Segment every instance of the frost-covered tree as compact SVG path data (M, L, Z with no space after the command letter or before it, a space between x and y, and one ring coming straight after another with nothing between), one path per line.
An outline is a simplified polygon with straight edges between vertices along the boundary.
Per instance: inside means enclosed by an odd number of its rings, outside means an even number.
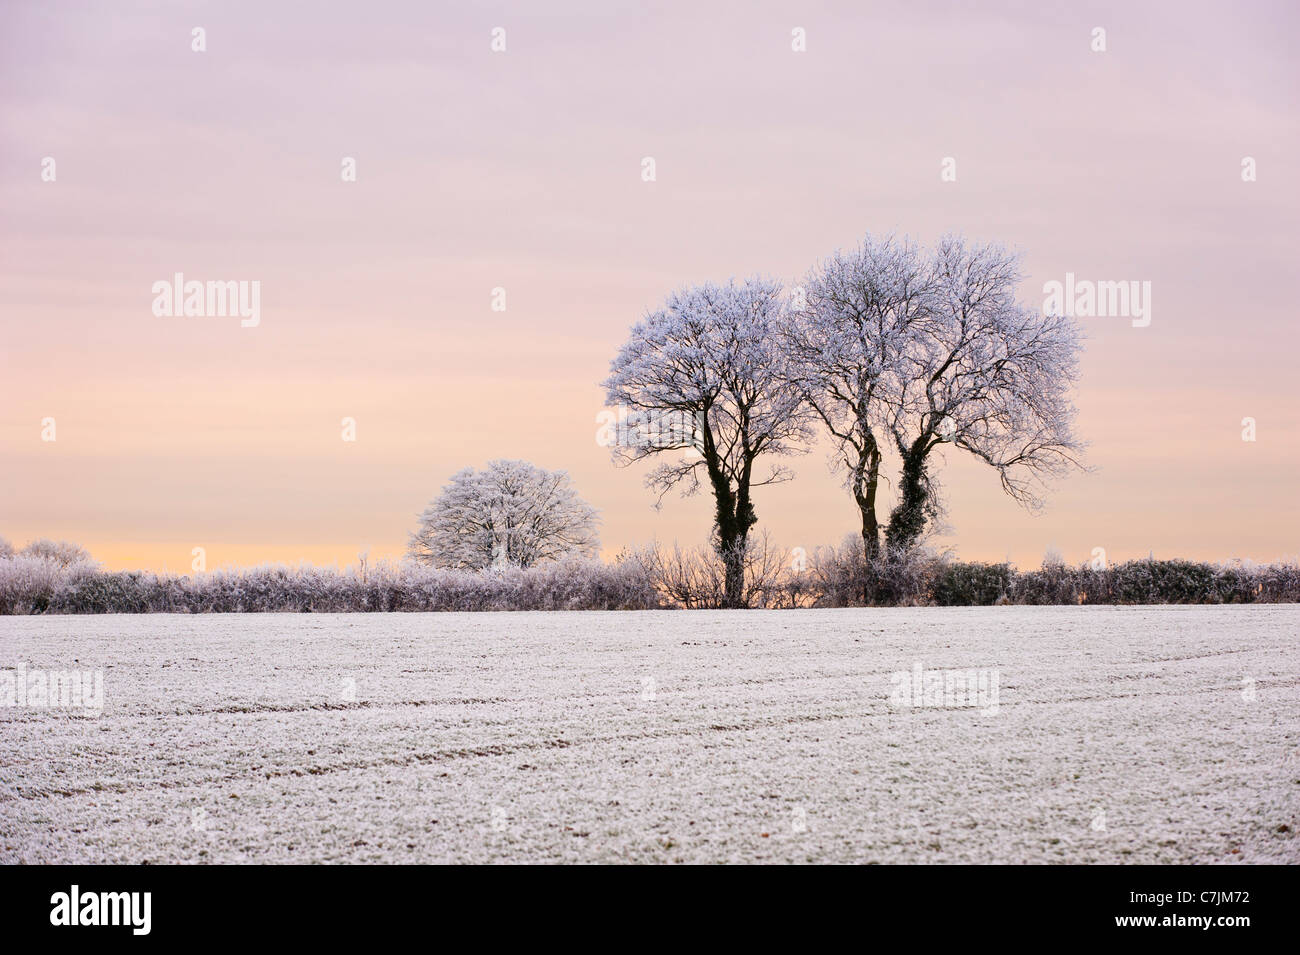
M550 471L520 460L493 460L482 470L467 468L455 474L436 499L420 514L417 528L410 536L407 556L416 562L437 567L475 570L508 566L524 568L573 556L593 557L598 551L598 512L578 496L566 471Z
M646 479L647 486L658 491L659 499L676 485L689 496L706 481L713 495L715 542L726 569L724 606L743 607L745 556L749 533L757 519L752 497L753 488L790 478L790 471L776 462L760 471L764 462L799 450L811 433L801 394L784 369L785 356L778 346L779 331L790 319L781 284L756 277L740 283L698 285L673 293L662 307L638 323L612 363L605 383L608 404L654 415L674 416L693 422L691 433L613 446L613 457L620 466L655 456L658 463Z
M1005 493L1032 509L1042 504L1038 491L1051 479L1077 466L1083 444L1074 434L1075 409L1068 394L1077 376L1080 330L1071 319L1043 314L1016 301L1015 290L1020 278L1018 257L997 245L972 245L955 236L941 240L933 256L932 299L918 346L909 351L890 431L902 461L897 505L892 512L886 534L891 550L905 550L918 540L938 506L930 455L944 443L969 453L996 470Z
M863 546L869 565L880 556L880 521L876 513L882 451L905 387L904 376L914 369L910 358L921 346L921 337L932 298L932 271L924 253L911 241L867 236L857 249L837 253L813 269L805 281L806 307L796 314L782 338L793 380L833 441L835 462L845 472L847 485L860 512Z
M0 558L12 557L14 554L14 550L12 545L9 540L3 537L0 537Z
M21 555L41 558L62 567L67 567L92 560L90 553L76 543L41 538L30 542L20 551Z

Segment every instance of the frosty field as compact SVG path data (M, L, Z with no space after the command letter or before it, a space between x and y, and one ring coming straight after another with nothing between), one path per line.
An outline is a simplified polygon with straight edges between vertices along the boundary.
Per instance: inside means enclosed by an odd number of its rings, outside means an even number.
M0 617L0 670L104 670L101 713L36 706L0 706L0 862L982 862L1297 862L1300 795L1300 606L1116 608L1035 607L733 612ZM921 707L891 703L891 674L922 668L996 672L998 707Z

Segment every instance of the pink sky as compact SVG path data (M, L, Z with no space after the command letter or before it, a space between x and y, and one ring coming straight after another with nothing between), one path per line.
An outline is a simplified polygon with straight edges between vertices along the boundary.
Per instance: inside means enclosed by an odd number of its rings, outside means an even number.
M580 492L603 512L606 553L654 539L701 543L709 530L708 500L670 497L657 515L639 470L617 470L594 438L607 364L633 322L679 284L760 273L795 281L813 261L872 232L901 231L927 243L950 229L1024 250L1026 302L1041 303L1043 282L1064 277L1152 282L1152 325L1089 318L1077 405L1093 471L1059 484L1045 513L1030 516L1003 497L992 474L950 456L943 475L952 534L942 540L963 557L1037 565L1049 546L1076 562L1103 546L1110 557L1277 558L1300 553L1300 424L1296 418L1298 126L1294 4L931 4L665 4L649 15L632 4L354 4L52 4L7 4L0 13L0 390L0 532L18 545L38 535L78 540L109 566L188 570L192 547L206 547L209 565L400 555L415 515L458 468L508 456L570 471ZM855 528L856 510L819 449L796 461L796 481L757 493L759 523L785 548L833 543ZM156 318L151 285L178 272L190 278L261 282L261 325L242 329L237 318ZM340 181L342 157L356 157L358 182ZM791 52L791 28L807 30L807 53ZM358 441L340 440L342 417L357 419ZM643 156L656 158L657 182L640 181ZM957 182L939 180L945 156L957 159ZM1257 419L1258 441L1240 440L1244 416ZM1256 158L1258 182L1241 181L1244 156ZM1095 26L1107 30L1107 52L1089 50ZM506 28L507 52L489 50L495 26ZM492 288L507 289L507 311L490 310ZM205 28L207 52L191 51L191 28ZM56 159L57 181L41 181L42 158ZM56 418L57 441L40 440L44 417Z

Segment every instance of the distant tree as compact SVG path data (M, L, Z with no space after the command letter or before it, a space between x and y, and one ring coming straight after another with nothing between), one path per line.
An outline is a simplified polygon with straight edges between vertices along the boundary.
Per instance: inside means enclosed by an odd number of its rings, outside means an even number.
M14 555L14 550L10 541L3 537L0 537L0 558L6 558Z
M1050 480L1077 466L1083 445L1073 432L1075 409L1068 396L1077 376L1080 330L1071 319L1046 314L1016 302L1015 290L1020 278L1018 257L997 245L969 245L959 237L945 237L934 252L932 297L919 346L910 351L898 398L889 430L902 460L897 502L885 533L891 550L904 551L916 542L938 509L931 454L944 443L968 453L997 471L1004 491L1026 508L1041 506L1040 489Z
M837 254L813 269L805 281L806 307L796 314L782 337L792 378L833 441L835 463L845 472L847 485L860 512L863 545L869 568L880 555L880 521L876 513L882 451L905 387L904 376L912 372L932 299L932 271L924 253L910 241L867 236L859 248Z
M746 551L749 533L757 519L751 493L757 487L790 478L789 470L775 463L763 473L755 473L760 460L794 453L811 435L800 392L783 369L785 358L778 344L778 330L790 319L781 284L758 278L739 283L697 285L672 294L662 307L637 324L613 361L605 385L608 405L625 407L640 415L678 417L692 424L674 436L669 429L657 429L656 440L614 444L613 457L621 465L659 455L659 465L647 476L647 486L659 491L659 501L675 485L688 495L699 491L702 473L713 494L716 546L725 566L724 607L743 607Z
M491 567L513 566L525 568L571 556L594 557L598 550L598 512L578 496L566 471L549 471L521 460L493 460L482 470L467 468L455 474L436 499L420 514L417 529L409 536L408 557L421 564L444 568L479 570Z
M65 568L79 563L92 561L91 554L79 545L66 541L56 541L42 538L30 542L19 552L23 555L41 558Z

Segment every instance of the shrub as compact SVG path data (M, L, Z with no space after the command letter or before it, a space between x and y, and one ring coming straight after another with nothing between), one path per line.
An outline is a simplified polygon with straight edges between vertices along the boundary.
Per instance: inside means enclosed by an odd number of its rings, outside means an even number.
M77 585L86 576L94 573L93 567L84 563L64 566L46 558L20 554L0 560L0 614L39 614L47 612L61 588Z
M158 596L161 583L154 574L134 571L111 573L87 573L62 583L49 598L47 612L67 614L129 613L145 613L160 610Z
M572 558L527 569L509 567L479 571L428 568L410 563L362 564L343 570L310 566L268 565L177 577L138 571L105 572L86 560L64 565L58 559L24 553L0 558L0 614L469 611L540 610L634 610L667 607L708 608L722 605L724 573L715 549L684 550L675 546L671 552L655 548L621 554L610 564L587 558ZM1040 569L1019 574L1007 564L965 563L943 559L920 549L866 563L860 537L854 535L837 548L818 548L804 564L789 565L784 551L772 548L764 536L754 539L747 554L746 602L752 607L948 606L997 604L1214 603L1300 602L1300 567L1295 562L1258 566L1241 561L1216 565L1187 561L1131 561L1100 570L1048 561Z
M1013 572L1009 564L942 562L934 575L931 592L934 602L940 606L990 606L1007 596L1011 586Z

